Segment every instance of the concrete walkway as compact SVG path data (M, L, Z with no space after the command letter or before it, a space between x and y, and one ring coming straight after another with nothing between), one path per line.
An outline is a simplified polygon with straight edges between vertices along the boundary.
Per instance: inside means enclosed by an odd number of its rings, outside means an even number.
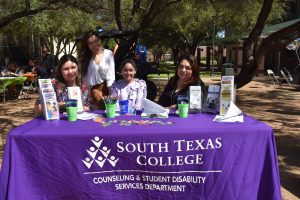
M237 90L237 99L236 103L240 109L247 114L260 120L268 124L273 128L276 140L281 182L283 200L295 200L300 199L300 115L300 89L284 87L279 87L265 82L263 78L257 81L253 81L242 88ZM0 164L1 164L7 135L11 129L30 120L34 117L33 106L35 101L33 98L28 100L17 100L4 103L6 104L0 103L0 131L1 135L0 142ZM217 83L219 78L204 78L203 80L206 84ZM166 80L160 82L162 83L160 89L163 89Z

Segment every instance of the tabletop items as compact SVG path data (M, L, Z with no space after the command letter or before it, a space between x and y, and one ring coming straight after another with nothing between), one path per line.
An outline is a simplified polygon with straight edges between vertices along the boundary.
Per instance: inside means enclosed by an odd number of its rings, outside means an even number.
M55 91L54 90L51 79L39 79L39 89L43 114L46 120L52 120L59 119L59 111L58 104Z
M209 113L218 114L214 120L218 122L230 122L234 121L243 122L242 116L243 114L234 103L235 99L235 95L234 76L223 76L221 80L221 85L209 85L207 94L200 91L202 90L201 86L190 86L188 95L178 95L177 98L177 106L176 104L177 111L174 113L181 118L187 118L189 114L202 113ZM51 79L39 79L40 87L41 99L43 99L43 104L45 119L49 120L51 119L59 119L56 97L51 83ZM128 100L120 100L115 96L108 96L101 99L105 104L105 114L106 118L114 118L120 115L136 114L136 110L134 108L130 108ZM148 99L142 99L142 104L143 110L141 110L141 118L168 118L170 114L169 110ZM68 96L70 100L77 100L76 106L70 106L67 110L68 116L74 116L67 119L70 121L76 121L78 113L83 112L83 108L80 93L80 87L68 87ZM74 107L77 107L76 112Z
M83 110L83 105L81 95L80 87L76 86L72 86L74 87L67 87L68 93L68 98L71 99L76 99L77 101L77 112L82 112Z
M201 111L202 103L202 99L201 90L202 90L201 86L190 86L189 89L189 102L188 109L190 113L200 113ZM183 106L178 106L179 110L181 109L179 108Z
M77 99L70 99L68 100L67 100L66 104L66 108L68 119L68 121L77 121L78 104L78 103Z
M220 115L225 115L229 108L231 102L235 102L235 91L234 80L234 76L223 76L221 80L221 86L220 103Z
M121 126L141 125L152 125L156 124L163 125L171 125L175 123L171 121L164 122L160 120L113 120L105 121L104 117L98 117L94 119L94 121L101 124L103 128L111 125L113 124L117 124Z
M222 122L244 122L244 118L243 113L233 102L230 102L230 105L225 115L216 115L213 121Z

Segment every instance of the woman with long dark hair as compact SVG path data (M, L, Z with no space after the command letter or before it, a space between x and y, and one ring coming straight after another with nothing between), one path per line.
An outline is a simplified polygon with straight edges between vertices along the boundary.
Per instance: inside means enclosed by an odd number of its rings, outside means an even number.
M53 79L52 82L54 89L56 93L57 99L59 105L60 111L64 111L66 106L65 107L65 103L68 99L68 91L67 87L71 87L76 86L80 87L82 100L83 108L85 111L89 110L92 106L92 102L90 97L89 90L87 86L86 82L81 79L81 72L80 70L78 61L74 56L70 55L63 55L59 61L56 73L56 79ZM42 111L42 107L40 102L40 98L38 98L35 105L35 109L36 113L41 113Z
M101 89L106 88L111 86L115 80L115 68L114 57L112 51L103 48L101 44L101 40L97 33L92 31L88 31L84 36L81 42L81 49L79 53L79 60L81 64L82 68L82 74L83 78L87 81L88 86L91 90L91 93L94 103L99 103L99 102L104 94L104 96L108 95L108 90L104 91ZM108 87L102 87L106 83Z
M177 100L179 96L184 96L188 97L189 86L193 86L200 85L203 92L205 88L205 85L199 76L199 68L197 64L194 56L190 54L186 54L186 55L181 56L178 61L175 74L169 81L166 86L162 94L159 98L158 103L159 104L165 107L175 107L177 103Z
M141 110L142 108L142 99L146 98L147 94L147 86L145 81L135 78L136 72L137 72L137 68L136 64L133 60L127 59L121 63L121 69L122 79L119 80L112 85L111 90L111 96L116 96L120 100L128 100L129 104L129 107L137 110Z

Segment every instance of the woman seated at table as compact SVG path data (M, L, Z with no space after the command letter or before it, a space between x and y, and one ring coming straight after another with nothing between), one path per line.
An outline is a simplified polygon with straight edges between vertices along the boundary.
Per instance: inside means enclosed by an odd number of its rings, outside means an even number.
M180 98L184 97L188 98L188 96L189 86L193 86L200 85L203 93L205 86L203 82L199 77L199 69L198 67L194 56L189 54L187 54L180 57L176 68L176 72L174 76L170 79L165 88L162 94L159 98L158 103L159 104L165 107L176 108L177 101L180 96Z
M110 95L118 97L119 100L128 100L129 102L129 108L132 108L137 110L141 110L142 108L142 99L147 97L147 86L145 81L137 79L134 77L137 71L136 63L133 60L127 59L122 62L121 67L121 72L123 79L121 79L114 83L113 84L111 88Z
M8 71L6 72L6 76L17 77L18 77L22 76L23 72L24 71L20 68L19 67L17 62L10 62L8 65Z
M77 59L74 56L70 55L63 55L59 61L56 77L57 78L52 81L59 105L60 111L65 111L65 103L67 99L68 101L68 92L67 87L78 86L80 87L81 91L81 95L83 107L84 110L87 111L92 107L92 102L90 97L89 90L86 83L81 79L79 67ZM38 98L35 105L35 109L36 113L40 113L42 112L42 108L40 100L40 98Z

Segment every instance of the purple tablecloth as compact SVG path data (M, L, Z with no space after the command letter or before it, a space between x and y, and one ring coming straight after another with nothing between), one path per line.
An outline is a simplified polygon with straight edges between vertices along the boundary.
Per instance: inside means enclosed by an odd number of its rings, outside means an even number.
M181 119L177 117L171 117L167 119L150 119L175 122L171 125L165 125L157 124L145 126L139 125L121 126L116 123L105 128L91 120L87 121L68 122L64 119L53 121L35 119L11 131L8 137L1 172L0 199L18 200L53 199L81 200L88 199L120 199L124 200L145 199L177 199L186 200L190 199L229 200L272 200L281 199L280 185L274 137L270 127L246 115L244 123L220 123L212 122L213 115L191 115L186 119ZM141 119L136 117L117 117L116 119Z

